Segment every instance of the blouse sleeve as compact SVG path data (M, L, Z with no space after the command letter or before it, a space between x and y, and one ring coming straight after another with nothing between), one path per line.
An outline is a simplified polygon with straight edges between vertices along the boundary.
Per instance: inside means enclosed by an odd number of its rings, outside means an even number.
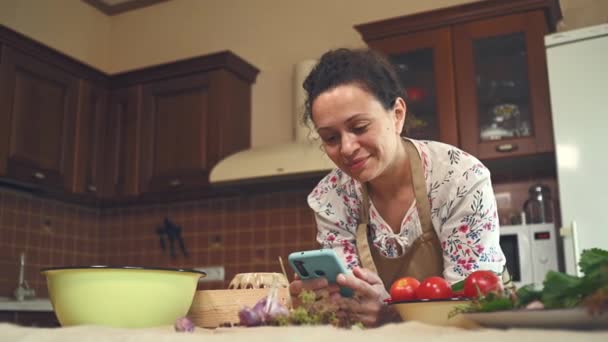
M477 269L490 270L498 273L502 272L505 261L499 242L499 222L495 198L493 192L489 170L475 159L475 162L454 178L455 184L449 188L449 193L445 195L446 200L441 206L439 215L442 223L438 233L443 251L444 261L444 278L453 283L461 280Z
M317 225L317 242L324 248L329 248L333 249L337 252L338 256L342 257L346 265L349 269L359 266L359 260L356 251L356 237L355 235L357 226L360 201L355 191L355 187L351 184L343 184L343 176L339 170L334 170L318 184L308 197L308 204L315 213L315 217Z

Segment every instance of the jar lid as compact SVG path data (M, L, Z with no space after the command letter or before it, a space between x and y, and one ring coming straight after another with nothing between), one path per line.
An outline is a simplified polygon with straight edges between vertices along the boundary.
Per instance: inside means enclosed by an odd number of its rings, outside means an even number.
M534 194L541 193L546 194L550 193L550 190L548 186L541 184L535 184L529 188L529 192L530 194Z

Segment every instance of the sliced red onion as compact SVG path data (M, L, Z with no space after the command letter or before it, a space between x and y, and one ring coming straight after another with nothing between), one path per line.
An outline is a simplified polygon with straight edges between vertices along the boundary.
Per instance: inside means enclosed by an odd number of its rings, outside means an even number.
M238 314L239 318L239 324L243 326L248 326L248 327L261 325L263 323L262 318L257 312L252 309L248 307L246 307L241 310L240 310Z
M180 332L194 332L195 328L194 324L189 318L185 317L181 317L176 320L174 325L175 331Z

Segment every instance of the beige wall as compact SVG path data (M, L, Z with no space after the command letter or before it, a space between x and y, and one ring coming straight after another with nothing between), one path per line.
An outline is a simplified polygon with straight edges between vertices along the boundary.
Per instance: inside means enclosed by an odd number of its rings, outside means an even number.
M112 23L112 72L124 71L144 65L155 64L226 49L231 50L261 70L253 90L252 135L252 146L258 146L292 140L292 67L298 61L317 57L327 49L342 46L362 46L363 42L352 25L410 13L467 2L472 0L445 0L423 1L385 0L380 1L358 0L309 0L305 1L287 0L175 0L156 6L118 16Z
M564 17L558 28L559 31L565 31L604 23L608 23L608 1L602 0L560 0L560 5Z
M106 17L79 0L0 0L0 22L67 54L109 73L114 73L228 49L233 51L261 70L253 89L252 146L258 146L289 141L292 137L293 120L292 109L292 67L298 61L317 57L327 49L343 46L356 47L364 44L352 25L423 11L470 2L475 0L435 0L427 1L405 0L309 0L305 1L287 0L175 0L112 17ZM565 20L560 29L570 29L608 21L608 0L561 0Z
M48 46L60 51L96 68L105 71L111 70L110 61L110 38L111 19L90 6L78 0L0 0L0 23Z

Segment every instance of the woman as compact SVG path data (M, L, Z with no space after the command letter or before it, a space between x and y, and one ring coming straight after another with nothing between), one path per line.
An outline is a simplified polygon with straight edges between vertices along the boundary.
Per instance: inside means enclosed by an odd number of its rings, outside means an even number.
M343 311L358 318L365 325L372 326L396 319L396 314L383 304L393 280L408 275L421 279L431 275L438 275L453 283L463 279L474 270L487 269L499 274L503 271L505 259L499 245L498 217L489 171L474 157L452 146L438 142L413 140L401 137L406 114L406 103L402 97L404 93L393 66L382 56L370 50L340 49L326 53L304 82L307 97L305 119L313 124L321 139L323 149L337 167L324 178L309 195L308 204L315 212L318 229L317 240L325 248L333 248L352 271L352 275L339 275L337 284L353 289L357 295L353 298L341 298L337 285L329 285L324 278L306 281L295 280L289 287L294 298L303 290L328 291Z

